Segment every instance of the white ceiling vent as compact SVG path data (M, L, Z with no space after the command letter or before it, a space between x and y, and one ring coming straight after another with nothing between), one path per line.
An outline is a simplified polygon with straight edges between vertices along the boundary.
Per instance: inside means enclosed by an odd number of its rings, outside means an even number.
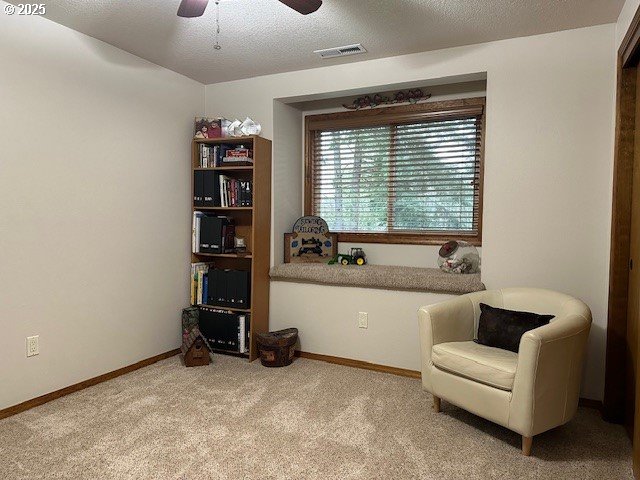
M313 52L318 55L322 58L331 58L359 54L367 52L365 48L360 44L354 44L345 46L326 49L318 50Z

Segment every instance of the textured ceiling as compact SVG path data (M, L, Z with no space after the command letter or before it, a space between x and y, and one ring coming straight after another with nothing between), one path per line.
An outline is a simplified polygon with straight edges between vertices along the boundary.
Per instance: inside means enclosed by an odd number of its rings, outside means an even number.
M176 14L180 0L47 0L47 18L204 83L212 83L254 76L404 54L615 22L625 0L324 0L323 6L315 13L303 16L283 5L277 0L221 0L221 51L212 49L215 27L215 6L212 0L203 17L194 19L178 18ZM313 50L344 45L361 42L369 52L363 55L323 60L313 55Z

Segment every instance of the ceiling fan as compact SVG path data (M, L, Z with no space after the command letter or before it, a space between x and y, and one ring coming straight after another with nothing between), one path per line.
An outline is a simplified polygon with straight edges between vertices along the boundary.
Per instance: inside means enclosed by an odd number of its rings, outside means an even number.
M207 6L209 0L182 0L178 10L177 15L181 17L185 17L189 18L202 16ZM278 0L282 3L304 15L312 13L319 9L322 4L322 0Z

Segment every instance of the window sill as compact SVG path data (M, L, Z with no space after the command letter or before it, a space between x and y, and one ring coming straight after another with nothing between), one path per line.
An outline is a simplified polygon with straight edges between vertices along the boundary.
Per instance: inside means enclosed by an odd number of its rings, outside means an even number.
M399 244L426 245L436 245L440 246L449 241L454 240L465 241L474 246L482 246L481 237L478 235L464 235L452 233L448 235L412 234L414 233L363 233L337 232L339 242L360 243Z
M444 272L436 268L425 268L377 265L353 266L332 265L313 263L289 263L275 266L271 268L270 275L272 281L283 281L338 286L435 293L462 294L485 290L485 285L481 282L480 274L452 274Z

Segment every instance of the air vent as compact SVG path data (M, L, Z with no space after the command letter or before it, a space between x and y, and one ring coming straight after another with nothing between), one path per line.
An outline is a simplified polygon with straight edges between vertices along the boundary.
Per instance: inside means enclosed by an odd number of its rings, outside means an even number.
M356 44L345 46L332 48L313 51L322 58L330 58L366 53L366 49L360 44Z

